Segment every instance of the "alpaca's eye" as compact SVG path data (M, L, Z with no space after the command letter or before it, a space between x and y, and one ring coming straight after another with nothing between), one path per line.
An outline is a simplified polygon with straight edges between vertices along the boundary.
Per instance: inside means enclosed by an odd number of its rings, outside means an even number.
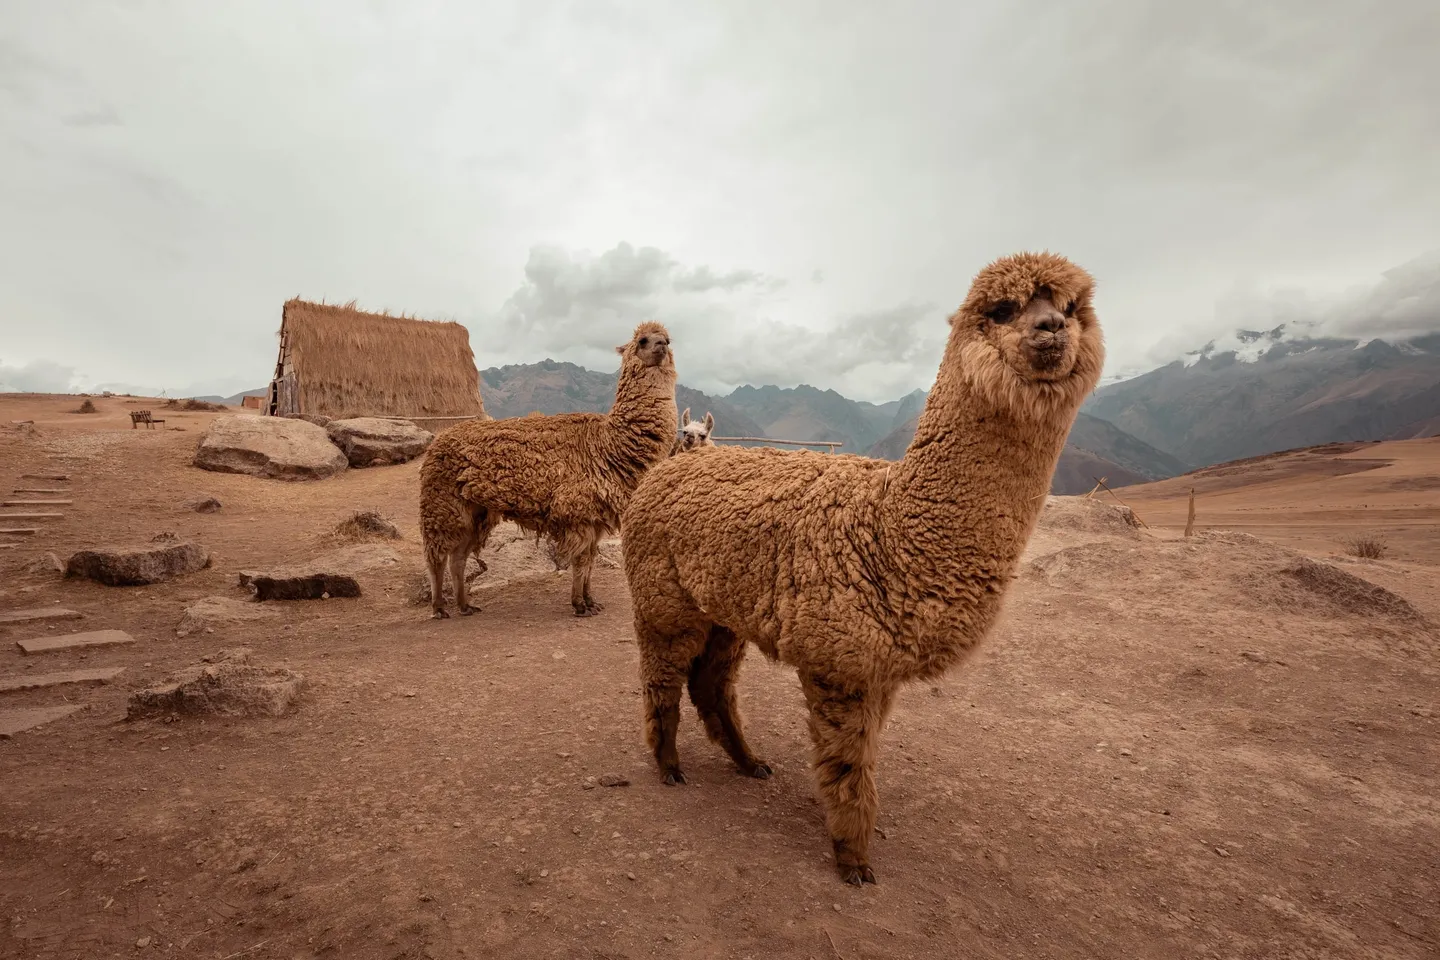
M1077 300L1073 300L1064 308L1064 314L1068 317L1074 317L1079 305Z
M639 346L644 347L648 346L648 338L642 337L639 342Z
M1007 324L1014 320L1019 310L1019 305L1013 301L1005 300L992 307L985 315L995 323Z

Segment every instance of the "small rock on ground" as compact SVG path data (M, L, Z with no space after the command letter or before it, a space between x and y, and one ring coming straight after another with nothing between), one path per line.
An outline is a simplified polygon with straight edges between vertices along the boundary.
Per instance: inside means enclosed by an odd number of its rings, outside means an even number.
M220 596L212 596L203 598L188 605L176 630L177 635L183 637L197 632L235 624L274 619L278 617L277 612L258 604Z

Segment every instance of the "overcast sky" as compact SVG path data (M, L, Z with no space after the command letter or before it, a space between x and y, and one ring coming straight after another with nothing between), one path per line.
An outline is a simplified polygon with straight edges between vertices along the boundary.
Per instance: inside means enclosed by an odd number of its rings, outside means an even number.
M1384 271L1423 258L1400 289L1436 292L1440 266L1440 15L1433 0L1230 0L1188 5L1140 0L1004 0L877 3L866 0L517 3L253 0L5 3L0 25L0 389L116 385L223 394L269 381L282 300L295 295L466 322L480 367L554 357L608 370L635 322L653 317L670 325L683 382L719 392L743 382L810 383L862 399L886 400L932 381L948 314L986 261L1021 248L1054 248L1093 271L1114 374L1162 363L1237 323L1260 324L1274 305L1319 304L1355 329L1400 309L1412 325L1440 324L1427 305L1385 305Z

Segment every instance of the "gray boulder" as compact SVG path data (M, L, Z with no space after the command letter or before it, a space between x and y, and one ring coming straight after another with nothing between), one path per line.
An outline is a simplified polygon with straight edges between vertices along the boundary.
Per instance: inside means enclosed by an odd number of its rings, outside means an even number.
M331 421L326 428L331 441L344 452L351 467L362 467L406 463L423 453L433 440L433 434L409 422L366 417Z
M196 467L219 472L236 473L282 480L315 480L328 478L345 470L348 464L345 454L330 441L325 429L302 420L282 417L235 415L215 419L201 441L194 460Z
M204 548L195 543L166 541L132 548L101 549L80 551L70 557L66 567L66 576L91 579L112 586L131 586L158 583L201 570L209 565L210 556Z
M282 716L294 710L305 687L304 677L287 669L266 667L251 662L251 650L240 648L223 652L201 664L180 670L161 684L132 694L127 711L127 719L132 720L181 714L214 714L224 716Z

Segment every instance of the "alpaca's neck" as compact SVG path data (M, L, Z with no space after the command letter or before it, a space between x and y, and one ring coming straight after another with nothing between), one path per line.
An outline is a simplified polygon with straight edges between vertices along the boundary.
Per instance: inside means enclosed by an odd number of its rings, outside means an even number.
M972 607L991 603L1007 583L1043 506L1053 472L1085 391L1041 387L1042 403L1023 403L987 395L963 378L956 345L950 344L940 377L918 422L915 437L902 460L891 469L881 503L886 550L921 597L946 607ZM1034 399L1029 393L1017 399Z
M674 373L656 366L631 369L622 364L615 397L606 424L612 436L612 449L620 459L652 463L664 458L674 441L676 423L678 416L674 395Z

